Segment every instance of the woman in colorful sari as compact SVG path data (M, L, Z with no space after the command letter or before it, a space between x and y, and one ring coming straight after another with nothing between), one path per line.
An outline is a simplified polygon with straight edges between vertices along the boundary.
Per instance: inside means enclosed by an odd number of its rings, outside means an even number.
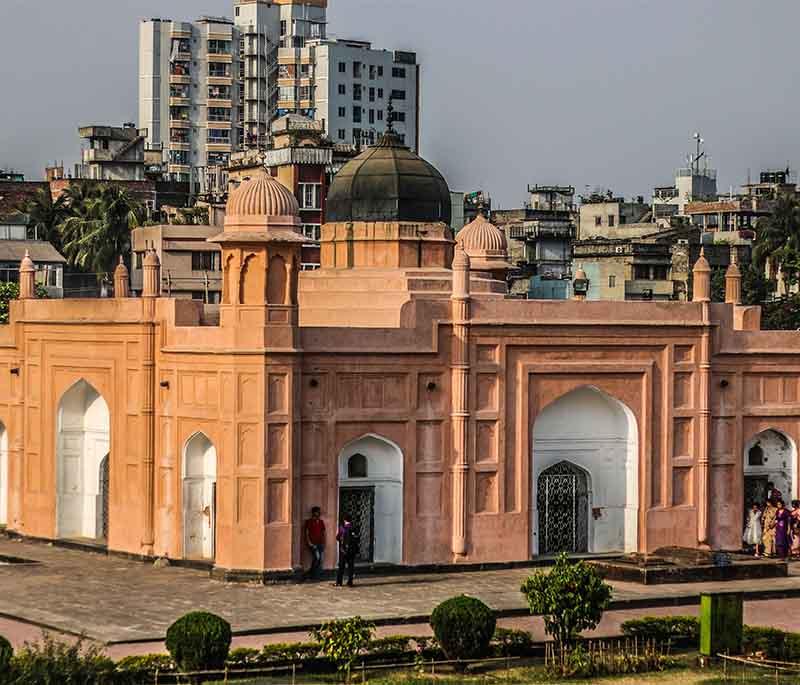
M764 508L762 516L762 526L763 530L762 539L764 556L769 557L774 557L776 550L776 533L775 529L777 509L773 504L772 500L768 500Z
M792 539L791 546L791 554L792 558L800 558L800 500L794 500L792 503L793 510L790 512L791 518Z
M790 527L791 517L782 500L778 500L777 505L777 511L775 517L775 545L776 553L779 558L784 559L788 556L790 545Z

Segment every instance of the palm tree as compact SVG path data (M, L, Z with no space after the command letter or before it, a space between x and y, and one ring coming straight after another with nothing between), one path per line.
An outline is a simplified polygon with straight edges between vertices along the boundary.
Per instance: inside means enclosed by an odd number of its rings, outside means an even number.
M113 270L120 255L126 257L130 254L131 230L140 225L145 213L142 205L124 188L114 185L83 187L79 183L69 196L68 203L71 215L61 225L64 254L70 265L88 272L93 272L101 279Z
M763 219L758 223L756 240L753 252L753 263L763 271L769 265L770 276L774 278L779 266L788 282L795 282L800 266L800 204L794 195L784 194L778 198L772 215Z
M61 195L54 201L49 187L38 189L34 195L19 208L29 216L28 227L30 231L30 237L50 242L57 250L61 250L61 241L59 226L66 217L68 210L65 195Z

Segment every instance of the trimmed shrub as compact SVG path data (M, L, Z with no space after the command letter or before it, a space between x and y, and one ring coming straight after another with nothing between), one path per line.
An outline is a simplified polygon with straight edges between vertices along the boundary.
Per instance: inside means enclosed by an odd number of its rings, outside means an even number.
M375 639L371 641L367 648L367 654L372 655L385 657L400 655L410 652L411 637L402 636L389 636L384 638Z
M532 635L527 631L497 627L492 640L493 651L499 656L520 657L532 654L534 644Z
M173 673L177 670L176 665L171 656L164 654L146 654L148 655L131 656L125 657L116 663L116 671L117 675L115 685L137 685L143 682L154 680L156 672L160 675Z
M237 648L231 650L226 661L226 666L243 669L248 668L256 668L262 665L265 660L262 656L262 651L254 648Z
M556 563L549 572L538 572L531 576L522 584L521 589L527 600L532 614L544 616L545 631L563 645L574 642L583 630L594 629L600 621L603 613L610 603L611 597L611 587L603 581L602 577L595 567L582 561L575 563L570 562L566 554L560 554Z
M172 657L184 672L222 669L228 656L232 637L230 624L222 618L208 612L192 612L175 621L167 630L166 646Z
M699 620L691 616L666 616L664 617L646 617L626 621L622 624L621 628L624 635L645 640L654 640L658 642L664 642L682 639L696 643L699 639Z
M104 656L101 646L90 644L85 647L85 639L81 638L70 644L57 641L45 633L39 643L27 643L12 657L9 681L15 685L54 685L64 683L92 683L92 685L110 685L116 681L114 662Z
M0 674L7 672L13 655L13 649L11 643L4 637L0 635Z
M752 655L761 655L767 659L782 660L788 660L787 647L787 633L778 629L772 628L744 626L743 633L743 650L745 654Z
M490 643L496 627L496 619L493 611L477 598L461 595L452 598L438 605L431 614L430 624L438 642L449 659L459 661L483 657L489 652Z
M278 643L265 645L262 649L260 654L263 661L270 663L279 662L288 663L308 660L317 657L320 652L320 646L316 643Z

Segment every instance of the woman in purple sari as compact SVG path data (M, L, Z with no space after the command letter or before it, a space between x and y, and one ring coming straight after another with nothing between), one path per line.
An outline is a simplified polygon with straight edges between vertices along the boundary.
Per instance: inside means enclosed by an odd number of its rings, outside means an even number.
M784 559L788 556L789 550L791 545L790 540L790 527L791 517L782 500L778 500L777 505L777 511L775 519L775 542L776 554L779 558Z

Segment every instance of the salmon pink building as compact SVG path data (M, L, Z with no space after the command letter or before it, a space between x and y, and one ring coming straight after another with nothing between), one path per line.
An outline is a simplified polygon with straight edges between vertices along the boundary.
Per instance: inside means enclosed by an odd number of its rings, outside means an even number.
M0 518L10 532L33 538L77 542L146 558L204 561L221 577L260 577L289 572L307 562L300 529L312 506L319 505L331 530L340 511L350 512L359 527L361 562L404 566L517 561L555 552L648 552L666 546L739 549L745 502L762 497L770 480L789 498L798 497L797 442L800 437L800 332L760 332L760 309L740 306L740 276L734 264L727 273L727 304L710 303L710 270L703 256L694 268L693 302L522 301L506 297L506 236L481 215L454 240L449 225L450 195L442 175L388 132L380 142L346 165L330 187L319 271L300 273L299 206L290 192L268 175L245 182L230 195L224 232L210 239L222 247L224 290L218 317L209 315L201 303L161 297L158 258L151 251L144 260L143 297L130 298L124 265L115 274L115 299L50 301L33 299L33 262L21 262L21 299L12 303L9 325L0 326ZM325 564L336 562L330 544Z

